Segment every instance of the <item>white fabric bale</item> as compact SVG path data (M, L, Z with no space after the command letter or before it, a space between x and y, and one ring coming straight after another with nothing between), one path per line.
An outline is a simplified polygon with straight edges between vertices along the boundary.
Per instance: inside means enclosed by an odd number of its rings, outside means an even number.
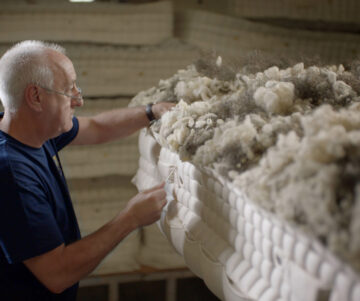
M313 30L309 31L299 29L283 28L262 23L249 21L243 18L218 14L210 12L198 10L189 11L179 12L176 17L175 32L178 37L187 42L207 50L211 49L216 51L223 55L235 57L253 50L258 49L266 53L270 53L284 55L296 55L300 53L306 57L312 57L316 54L325 61L336 62L342 62L358 53L359 38L356 34L348 33L341 33L318 31ZM342 1L338 0L338 4L342 5ZM357 18L356 10L354 10L355 18ZM324 5L318 5L323 9ZM353 4L357 1L353 0ZM268 5L262 7L268 7Z
M114 174L121 175L134 175L138 166L137 163L139 155L137 144L137 134L118 141L105 144L89 146L69 146L59 153L62 160L65 173L68 179L74 178L97 177ZM101 99L87 102L86 105L78 109L78 116L91 116L106 110L110 110L125 107L127 106L129 98L118 98L113 100L105 99Z
M360 10L359 2L355 0L349 0L345 1L339 0L330 1L321 0L317 1L305 0L297 0L290 2L279 0L271 1L271 3L265 0L228 0L228 9L235 15L243 17L249 17L256 18L256 17L272 19L277 18L284 18L294 20L322 21L346 24L350 24L359 23L357 12Z
M86 42L131 45L151 45L156 44L172 36L173 26L172 2L163 1L138 5L107 3L93 3L85 5L70 3L50 3L26 4L13 2L2 4L0 16L0 27L7 29L0 32L0 42L13 42L26 39L30 36L34 39L43 40L81 42Z

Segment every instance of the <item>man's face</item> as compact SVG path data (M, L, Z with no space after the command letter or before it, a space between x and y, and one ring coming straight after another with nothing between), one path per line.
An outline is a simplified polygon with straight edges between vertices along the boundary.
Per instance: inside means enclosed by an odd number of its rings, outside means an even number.
M83 105L83 101L75 100L68 96L55 93L47 93L46 113L48 114L48 123L50 127L49 129L53 137L57 136L62 133L69 131L73 125L72 120L74 113L75 107ZM52 90L71 95L78 95L78 91L76 85L76 74L72 62L65 56L56 52L51 52L50 57L53 63L52 66L54 77L54 82Z

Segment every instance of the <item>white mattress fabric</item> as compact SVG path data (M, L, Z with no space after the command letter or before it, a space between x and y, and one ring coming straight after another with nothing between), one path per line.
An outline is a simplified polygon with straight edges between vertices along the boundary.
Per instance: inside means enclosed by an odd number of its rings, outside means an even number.
M246 197L243 192L213 170L196 167L191 163L181 161L177 154L164 147L159 150L155 139L144 131L140 136L141 151L140 166L136 179L138 186L154 184L164 179L171 184L174 200L169 203L162 215L160 228L174 247L184 258L185 262L194 273L203 279L209 288L222 300L256 300L261 301L280 300L303 301L328 300L333 301L360 300L360 278L352 269L329 252L323 245L260 207Z
M107 3L76 4L70 3L55 3L25 4L13 2L1 4L0 17L0 42L13 42L30 38L39 40L85 42L131 45L151 45L156 44L172 36L173 24L172 3L167 1L163 1L138 5Z
M142 238L140 247L136 258L138 263L144 266L147 266L158 269L173 269L182 268L186 267L183 257L176 252L169 241L161 233L157 224L155 224L142 228Z
M146 266L149 266L160 269L179 268L186 266L183 259L179 254L175 252L168 240L160 233L158 226L155 224L143 228L143 238L141 247L138 254L138 262ZM139 150L140 156L138 164L140 165L135 176L132 181L136 186L139 191L145 190L161 183L161 175L158 170L156 163L160 150L160 146L149 136L145 134L145 131L141 131L140 134L141 138L139 140Z

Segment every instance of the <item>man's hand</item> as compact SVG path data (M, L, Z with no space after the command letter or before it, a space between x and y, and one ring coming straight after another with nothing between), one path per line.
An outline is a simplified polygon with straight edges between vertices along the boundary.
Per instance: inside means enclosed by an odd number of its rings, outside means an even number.
M128 202L126 209L128 213L132 216L135 228L148 225L153 223L159 219L163 208L166 204L166 193L164 189L164 183L161 184L150 189L139 193Z
M168 111L176 105L175 103L167 102L161 102L157 103L152 106L152 110L154 115L156 119L160 119L162 115Z

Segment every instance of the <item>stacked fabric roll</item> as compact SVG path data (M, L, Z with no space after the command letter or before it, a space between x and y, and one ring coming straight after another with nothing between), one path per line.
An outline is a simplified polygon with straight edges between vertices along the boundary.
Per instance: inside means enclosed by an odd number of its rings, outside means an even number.
M60 42L69 41L77 43L84 42L129 45L152 45L157 44L172 36L173 23L172 18L171 3L166 1L140 5L133 5L109 3L74 4L64 3L42 3L35 5L24 4L15 2L2 4L0 15L0 28L7 28L0 32L0 42L13 42L30 38L35 39L56 41Z
M355 57L359 54L358 46L360 41L360 37L356 34L343 32L306 30L286 27L281 27L263 23L247 20L243 18L222 15L211 12L196 10L191 11L185 11L177 14L175 30L178 37L182 40L190 44L197 45L203 49L216 51L225 57L238 57L254 50L261 51L265 53L297 58L317 56L325 62L343 62Z
M131 136L111 143L90 146L72 146L63 150L61 154L64 164L64 169L68 178L100 177L108 175L125 175L129 177L136 171L138 154L137 143L137 133ZM84 107L78 110L77 116L91 116L105 110L109 110L124 107L129 103L127 98L106 99L102 98L97 100L87 101Z
M229 0L228 3L230 11L235 15L243 17L262 18L279 18L304 21L304 20L336 23L359 24L358 14L360 7L359 1L353 0L334 0L330 1L324 0L315 1L307 0L296 0L291 2L283 0L268 1L264 0Z

